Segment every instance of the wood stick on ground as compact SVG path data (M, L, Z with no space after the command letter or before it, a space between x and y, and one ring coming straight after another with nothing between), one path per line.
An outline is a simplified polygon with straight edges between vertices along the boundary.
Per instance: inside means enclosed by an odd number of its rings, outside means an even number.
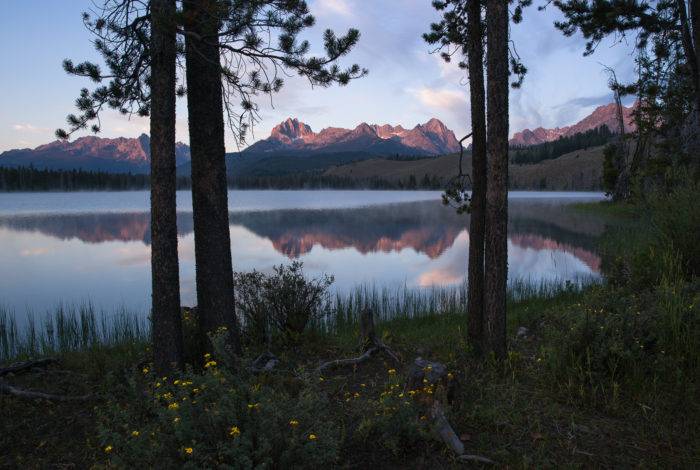
M42 399L54 401L84 401L93 398L93 395L89 394L77 396L61 395L51 394L40 392L21 389L13 386L5 382L0 380L0 394L9 394L20 398L33 399Z
M29 370L33 368L41 367L45 367L51 364L58 363L57 359L53 358L45 358L41 359L19 362L11 365L5 368L0 368L0 377L4 376L11 373L15 374L20 372L24 372Z

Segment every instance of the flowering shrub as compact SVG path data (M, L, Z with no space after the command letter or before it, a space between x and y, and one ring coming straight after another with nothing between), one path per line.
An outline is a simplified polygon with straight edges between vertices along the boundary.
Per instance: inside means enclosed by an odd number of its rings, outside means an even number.
M119 403L113 401L101 411L100 435L105 455L111 465L119 467L150 468L210 468L214 467L249 468L260 467L287 468L297 465L316 467L332 464L338 461L340 432L338 425L327 418L329 402L312 380L297 379L293 387L276 388L266 382L265 378L248 375L242 369L231 373L208 355L204 359L204 372L200 374L188 372L176 377L155 377L145 368L141 378L129 381L124 388L126 395ZM143 387L148 388L148 397L144 400Z

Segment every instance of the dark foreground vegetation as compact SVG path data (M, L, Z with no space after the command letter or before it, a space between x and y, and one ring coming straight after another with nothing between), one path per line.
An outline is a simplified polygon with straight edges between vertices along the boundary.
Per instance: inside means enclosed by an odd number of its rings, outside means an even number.
M146 328L125 312L103 325L91 311L58 312L51 321L20 334L9 311L0 316L0 354L6 364L45 355L58 362L15 373L0 372L1 466L6 468L121 467L193 468L216 467L235 468L339 465L352 468L374 466L448 467L462 465L436 432L441 422L433 407L439 402L473 464L485 464L485 457L499 466L637 466L692 467L700 465L700 348L700 252L695 238L700 231L699 188L683 184L665 196L656 195L633 205L606 204L582 205L575 210L599 211L610 217L611 227L601 241L605 282L581 289L568 285L510 296L508 323L509 353L504 361L474 359L465 336L464 298L455 290L437 290L427 294L394 296L363 290L345 298L332 299L330 317L325 292L332 279L304 280L300 265L281 268L271 276L254 273L237 275L237 301L245 338L242 356L233 356L214 332L209 349L188 345L185 371L169 377L154 376ZM324 361L360 356L367 347L361 339L357 316L371 307L378 321L377 340L398 357L381 351L354 366L323 366ZM447 366L440 379L407 383L417 356ZM197 310L182 310L186 344L194 338ZM9 388L58 394L65 400L22 397L11 394ZM268 350L280 361L270 371L260 371L270 360L253 361Z

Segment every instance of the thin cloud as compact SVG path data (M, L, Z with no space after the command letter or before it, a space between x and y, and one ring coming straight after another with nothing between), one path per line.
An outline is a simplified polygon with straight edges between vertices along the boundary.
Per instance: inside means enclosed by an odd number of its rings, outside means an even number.
M46 132L48 129L40 127L35 126L31 124L27 123L21 124L15 124L12 126L13 130L21 132Z
M339 14L343 16L352 16L352 11L346 0L318 0L315 5L312 11L317 14L321 15L334 14Z
M425 87L418 89L409 89L408 91L420 101L424 105L433 109L454 111L465 107L465 94L453 90L443 89L436 89Z

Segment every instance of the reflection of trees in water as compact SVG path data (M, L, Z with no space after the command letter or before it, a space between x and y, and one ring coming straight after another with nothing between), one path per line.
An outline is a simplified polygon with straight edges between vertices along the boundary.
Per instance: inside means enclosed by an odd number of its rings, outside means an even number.
M230 213L231 224L242 226L257 236L270 240L277 251L291 258L299 257L317 246L332 250L353 248L362 253L393 252L411 248L435 259L453 245L460 232L468 228L469 216L461 216L437 202L425 201L346 209L304 210L282 210ZM605 229L602 221L590 214L572 211L561 204L536 201L517 201L511 201L509 229L511 242L524 248L541 249L555 249L571 253L596 271L600 260L594 253L597 236ZM16 231L37 232L63 240L78 239L87 243L98 243L112 241L139 241L150 245L150 214L146 212L125 213L32 215L0 217L0 227ZM178 213L178 232L182 236L192 233L192 213Z

